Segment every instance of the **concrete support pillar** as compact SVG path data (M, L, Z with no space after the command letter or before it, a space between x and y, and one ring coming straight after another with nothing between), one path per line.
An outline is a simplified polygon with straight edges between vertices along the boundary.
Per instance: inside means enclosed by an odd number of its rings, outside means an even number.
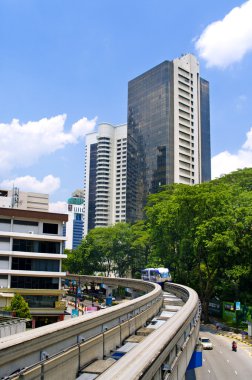
M112 297L112 293L113 289L115 289L118 287L116 286L112 286L104 284L101 284L101 288L106 289L106 297Z
M112 292L113 288L108 286L106 289L106 299L108 297L112 297Z
M130 292L130 294L132 298L133 299L137 297L138 296L135 290L131 288L127 288L125 289L129 294Z

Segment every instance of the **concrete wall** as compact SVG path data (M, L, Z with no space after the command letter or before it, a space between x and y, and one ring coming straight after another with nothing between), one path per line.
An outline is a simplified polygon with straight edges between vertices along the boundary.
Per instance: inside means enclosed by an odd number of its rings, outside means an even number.
M61 378L65 380L74 380L81 369L95 359L101 359L120 346L123 340L141 327L156 314L161 306L160 288L153 284L149 285L139 280L139 287L149 286L153 289L150 293L120 305L92 314L40 328L30 332L17 335L14 340L6 338L0 346L0 377L7 376L15 370L34 365L15 378L17 379L32 380L57 380ZM169 290L178 294L181 288L181 296L187 303L177 312L176 317L172 318L146 338L99 377L100 380L109 380L114 379L127 380L141 377L142 380L161 380L165 374L165 379L183 380L198 336L199 326L199 307L197 294L191 289L171 284ZM164 363L170 363L172 372L164 374L161 368ZM121 279L122 283L131 280ZM117 280L108 279L109 283Z
M0 324L0 338L3 338L8 336L26 331L26 322L24 321L18 321L14 320L16 321L10 322L11 321L4 322Z
M72 346L77 346L83 339L88 342L81 344L81 352L85 351L85 344L89 343L90 339L102 336L103 346L104 353L116 348L121 339L125 338L135 331L140 325L145 323L147 319L156 314L157 309L161 307L161 288L157 285L147 283L139 280L117 279L108 278L107 281L110 284L124 286L134 288L138 290L145 290L147 294L119 305L87 315L42 327L25 333L16 335L14 340L9 337L3 339L0 345L0 378L8 375L16 370L35 365L41 361L42 353L45 352L49 355L50 359L46 360L46 364L50 362L53 356L57 357L60 363L60 356L65 361L68 353L72 357ZM83 282L92 281L99 283L106 283L106 279L100 277L84 276ZM92 350L81 356L77 355L76 360L79 364L79 357L82 365L88 357L94 359L97 357L92 357ZM62 362L63 372L58 371L58 378L65 375L64 363ZM71 358L71 366L75 364L73 358Z

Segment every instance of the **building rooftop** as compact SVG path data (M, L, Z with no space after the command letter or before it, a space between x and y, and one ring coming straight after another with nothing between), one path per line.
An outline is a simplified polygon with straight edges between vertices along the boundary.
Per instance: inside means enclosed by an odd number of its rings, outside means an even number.
M26 210L13 208L4 208L0 207L0 215L2 216L15 217L22 217L34 219L41 219L59 221L63 222L67 222L68 220L68 216L67 214L53 213L51 212L37 211Z
M68 199L67 203L69 204L73 204L80 205L84 203L84 198L76 197L72 197Z

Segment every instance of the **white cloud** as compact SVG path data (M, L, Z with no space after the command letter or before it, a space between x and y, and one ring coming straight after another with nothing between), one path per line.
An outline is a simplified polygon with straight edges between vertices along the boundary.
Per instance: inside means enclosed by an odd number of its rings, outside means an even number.
M0 148L0 173L5 174L9 172L14 168L31 166L43 156L48 155L58 150L63 148L68 144L75 144L88 133L93 131L96 123L97 118L90 120L83 118L72 125L70 132L66 133L64 129L66 119L66 115L64 114L49 118L44 118L38 121L30 121L22 125L17 119L13 119L11 123L9 124L0 123L0 139L1 143Z
M243 146L244 149L247 149L252 151L252 127L249 132L246 134L247 138L247 139Z
M241 61L246 53L252 50L252 0L248 0L239 7L234 8L221 20L214 22L207 26L195 44L195 46L201 58L205 59L208 67L215 66L225 68L233 63Z
M77 139L81 137L83 137L88 133L93 131L97 118L93 119L89 121L86 117L84 117L72 125L72 135Z
M7 179L1 182L0 185L1 187L6 189L10 189L14 186L18 187L22 191L28 191L41 193L50 194L56 191L60 186L60 179L51 175L46 176L40 181L34 177L27 175L28 176L18 177L14 179Z
M238 111L241 111L244 107L245 104L246 106L247 99L248 101L247 96L243 95L241 95L237 98L235 106Z
M238 169L242 169L246 167L252 167L252 127L248 133L247 132L247 137L246 141L236 154L232 154L227 151L222 152L213 157L211 161L212 169L212 179L217 178L224 174L227 174Z
M67 212L67 203L63 201L59 201L54 203L49 203L49 210L50 212L61 213L66 214Z

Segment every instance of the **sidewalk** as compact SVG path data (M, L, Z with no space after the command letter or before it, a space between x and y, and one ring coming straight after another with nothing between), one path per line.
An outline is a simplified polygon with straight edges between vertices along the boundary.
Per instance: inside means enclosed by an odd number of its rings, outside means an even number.
M220 330L216 332L218 333L216 334L220 335L225 336L233 340L235 340L234 339L246 344L249 346L252 346L252 338L245 335L245 336L240 333L237 333L225 331Z
M92 310L87 310L89 309L87 308L96 307L98 311L101 307L98 303L89 301L90 300L86 300L79 303L77 303L77 308L79 312L79 316L92 312ZM65 316L64 320L66 320L72 318L72 310L75 310L75 302L73 301L68 300L67 305L67 309L66 311L70 314L65 314ZM97 311L95 310L93 310L93 311Z
M202 326L204 326L212 330L213 331L218 335L224 336L229 338L232 340L237 340L243 343L249 345L247 346L252 346L252 337L248 337L248 335L245 335L245 336L241 333L234 333L236 332L222 330L221 328L217 328L215 324L211 323L207 324L203 324Z

